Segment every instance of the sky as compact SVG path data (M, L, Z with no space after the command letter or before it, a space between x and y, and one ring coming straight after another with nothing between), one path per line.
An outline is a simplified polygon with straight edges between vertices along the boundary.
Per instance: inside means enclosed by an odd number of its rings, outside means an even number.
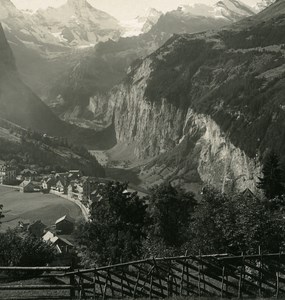
M110 14L115 17L119 20L125 20L130 19L142 14L146 10L152 7L164 12L175 9L182 4L191 4L195 3L212 4L216 3L219 0L88 0L93 6ZM45 8L49 6L54 7L60 6L66 2L66 0L11 0L18 8L23 9L29 9L36 10L39 8ZM243 0L248 5L254 6L259 0Z

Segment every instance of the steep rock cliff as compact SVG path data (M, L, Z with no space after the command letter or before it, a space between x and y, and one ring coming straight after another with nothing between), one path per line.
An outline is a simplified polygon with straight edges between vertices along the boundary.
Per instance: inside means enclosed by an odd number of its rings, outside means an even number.
M180 10L176 10L167 13L161 16L156 24L146 33L134 37L121 38L117 41L110 40L104 43L100 43L93 49L86 52L75 67L73 67L67 72L55 84L50 90L48 101L54 108L55 113L66 120L80 124L85 123L91 125L90 118L89 102L90 98L102 98L101 106L107 106L103 102L106 97L101 95L107 93L116 85L120 83L125 77L129 68L139 60L156 50L161 46L175 33L193 33L207 30L220 28L231 23L228 20L219 18L201 16L197 16ZM102 121L96 112L93 116L94 124ZM64 106L57 98L64 99Z
M141 172L141 176L148 186L164 180L176 181L182 184L189 183L206 183L214 185L224 190L243 190L248 187L255 191L256 181L260 171L258 158L249 158L244 151L233 145L230 140L215 121L208 115L195 113L191 108L185 109L179 108L164 99L159 102L152 102L147 100L144 95L148 80L151 73L151 60L147 59L133 78L135 84L130 87L125 85L120 86L110 101L113 102L117 100L114 120L115 124L117 141L134 145L134 154L139 159L146 159L150 157L156 157L153 161L145 166Z
M284 107L285 65L284 36L281 35L285 27L284 16L279 6L280 14L274 14L272 18L263 18L257 16L229 29L214 33L175 36L158 50L132 69L124 83L113 90L110 101L116 103L114 120L117 140L122 143L132 144L137 159L155 158L141 170L141 176L150 184L166 180L201 183L210 183L224 190L242 190L246 188L255 189L257 177L260 173L260 161L263 154L270 148L274 148L285 160L285 111ZM266 13L271 14L277 9L273 6ZM275 4L283 6L285 3L281 1Z

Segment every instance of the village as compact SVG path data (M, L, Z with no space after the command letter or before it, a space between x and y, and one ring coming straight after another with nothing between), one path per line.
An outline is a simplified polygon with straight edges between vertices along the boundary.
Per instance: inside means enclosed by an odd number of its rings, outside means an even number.
M39 174L35 171L30 169L26 169L18 171L16 168L4 162L0 167L0 185L5 186L14 187L21 193L27 194L32 193L53 194L71 201L79 206L86 222L89 217L89 211L90 207L94 201L99 201L101 197L100 190L109 180L103 178L99 178L84 176L80 170L72 170L60 173L54 172L50 174ZM68 257L74 248L73 241L73 233L77 224L74 219L68 215L65 215L54 222L53 226L47 226L40 220L36 220L30 223L26 223L22 221L18 221L17 229L22 232L27 232L36 237L42 239L46 242L52 244L55 248L58 254L64 258Z

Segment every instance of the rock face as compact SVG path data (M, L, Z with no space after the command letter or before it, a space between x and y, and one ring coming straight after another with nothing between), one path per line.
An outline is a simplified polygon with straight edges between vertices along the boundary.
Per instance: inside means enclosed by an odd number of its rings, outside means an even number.
M231 29L218 32L192 35L176 35L163 46L132 69L124 83L114 89L108 101L115 104L115 113L114 122L118 142L131 145L137 159L153 159L140 173L150 183L157 183L163 180L197 183L201 182L213 184L224 191L250 189L255 190L257 177L260 173L260 157L272 147L285 159L285 137L284 133L285 123L284 93L285 55L284 47L285 37L277 32L283 32L285 28L285 21L283 13L277 14L277 4L279 12L283 11L285 3L280 1L259 15ZM269 32L276 33L273 37Z
M116 39L120 36L122 28L120 26L118 21L108 14L95 8L86 0L68 0L66 4L58 8L49 8L45 10L39 10L33 17L33 19L37 25L50 31L55 38L61 43L68 46L87 46L94 45L101 41L105 41L109 39Z
M107 92L122 81L127 74L128 69L132 64L136 64L136 60L143 58L159 48L175 33L193 33L211 29L217 29L231 23L227 20L218 18L201 16L196 16L180 10L175 10L160 17L157 23L146 33L139 36L125 38L121 38L117 41L110 41L103 43L99 43L95 48L95 50L91 50L82 57L76 67L72 67L61 79L57 81L50 91L48 101L54 108L55 113L65 120L78 124L87 123L92 126L91 121L92 117L94 121L93 126L97 126L97 124L102 122L100 115L95 112L92 116L88 107L92 98L102 99L102 103L97 103L103 107L107 107L105 101Z
M238 21L246 17L249 17L255 15L255 13L254 9L250 7L241 1L235 0L221 0L216 3L215 8L215 12L217 17L222 17L227 19L231 21Z
M146 86L152 72L150 59L146 59L134 75L132 86L120 86L110 100L111 103L116 102L115 121L116 136L118 141L122 143L134 145L134 154L139 159L156 158L147 165L141 173L148 175L143 179L150 184L155 184L163 180L176 180L180 183L208 183L220 188L224 191L241 190L248 188L255 190L257 177L260 173L259 162L254 158L249 158L244 151L233 145L219 126L210 116L196 113L192 108L182 109L164 99L158 102L150 102L145 97ZM160 176L156 177L158 172Z

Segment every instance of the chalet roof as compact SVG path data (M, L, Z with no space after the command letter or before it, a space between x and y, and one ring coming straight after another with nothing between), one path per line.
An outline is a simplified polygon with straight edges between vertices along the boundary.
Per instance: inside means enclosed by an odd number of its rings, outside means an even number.
M29 228L36 226L40 226L40 227L44 228L48 227L44 224L43 224L41 220L36 220L38 221L34 221L31 225L30 223Z
M68 173L64 172L66 173L57 173L56 172L55 177L59 177L64 178L68 176Z
M43 236L43 240L47 242L55 243L58 239L58 237L53 234L53 233L49 231Z
M45 181L48 182L55 181L55 178L54 177L50 177Z
M71 242L64 238L60 237L59 236L59 240L63 242L69 246L73 247L74 246Z
M90 194L93 195L97 195L95 194L99 193L98 189L96 189Z
M74 245L66 239L61 237L56 236L56 235L49 231L43 236L43 240L47 242L52 242L50 243L55 244L59 242L60 241L69 246L73 247Z
M257 196L248 188L246 188L242 193L243 196L251 198L257 199Z
M61 222L65 220L70 222L73 223L74 223L74 220L70 217L66 215L58 219L55 223L55 224L59 224Z
M70 170L69 173L80 173L80 170Z
M80 181L83 183L87 181L90 181L90 178L87 176L83 176Z
M0 169L3 171L13 170L16 168L10 165L11 164L3 163L5 164L0 164Z
M32 182L33 181L28 180L24 180L19 186L21 187L25 187L29 185L35 186L34 185Z
M59 183L63 185L64 186L67 184L67 180L64 178L61 177L56 180L55 181L56 185L60 184Z
M21 175L27 174L36 175L37 175L37 172L33 170L27 169L25 169L21 171Z

